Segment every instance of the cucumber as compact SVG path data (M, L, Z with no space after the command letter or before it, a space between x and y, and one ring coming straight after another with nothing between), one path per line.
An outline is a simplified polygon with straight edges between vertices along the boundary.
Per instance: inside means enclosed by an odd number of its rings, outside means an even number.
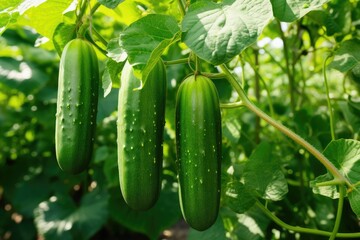
M141 81L134 75L134 71L131 65L127 62L124 67L121 77L121 87L119 92L118 105L118 125L117 129L118 157L119 176L121 192L125 201L129 207L135 210L146 210L152 207L157 201L161 187L161 174L163 158L163 134L165 122L166 78L165 67L161 59L155 66L149 74L146 82L142 89L136 89L141 85Z
M56 120L55 139L56 156L58 164L63 171L75 174L84 171L88 166L91 159L96 125L99 83L99 72L97 56L91 44L81 39L75 39L66 44L61 56L59 70L57 106Z
M187 223L193 228L200 231L206 230L216 221L218 214L220 198L221 156L221 117L218 94L215 86L211 80L206 77L199 75L192 75L185 79L181 84L177 93L176 106L176 133L177 159L180 205L183 216Z

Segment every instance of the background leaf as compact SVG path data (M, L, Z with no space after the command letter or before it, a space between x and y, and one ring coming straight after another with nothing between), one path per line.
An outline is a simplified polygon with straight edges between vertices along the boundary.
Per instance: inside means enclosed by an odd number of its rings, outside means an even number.
M155 14L150 14L133 23L120 34L120 45L127 53L130 64L134 66L134 68L141 71L141 79L145 80L151 70L160 58L164 50L173 43L178 40L178 36L179 28L175 18L170 16Z
M39 233L48 239L57 239L61 237L63 239L89 239L93 234L97 232L106 221L108 212L107 208L108 200L108 196L106 192L101 192L96 190L83 196L80 203L79 207L76 206L72 199L65 195L63 196L53 196L47 201L40 203L37 209L35 209L35 221Z
M271 6L268 1L258 0L225 0L221 3L205 2L197 2L191 5L182 22L182 38L186 45L201 58L215 65L219 65L228 61L238 54L247 47L255 42L265 26L269 22L272 17Z
M272 153L272 147L270 143L266 142L261 142L256 148L249 158L244 170L244 183L247 188L252 190L256 192L259 196L265 199L274 201L278 201L282 199L288 191L287 183L283 173L282 172L280 167L280 163L275 159Z
M107 7L113 9L117 7L120 3L124 1L125 0L97 0L98 2Z
M360 64L360 39L353 39L342 42L339 48L335 51L335 55L333 60L329 66L330 67L335 69L341 72L346 72L353 68L355 66L359 64Z
M324 4L330 0L271 0L272 7L274 14L275 17L281 21L286 22L292 22L302 17L312 10L315 10L319 8Z
M326 148L323 153L334 165L350 182L354 184L360 182L360 142L355 140L347 139L341 139L330 142ZM320 194L332 198L338 198L339 194L336 186L326 186L316 187L315 184L332 180L334 178L328 172L327 174L319 176L312 182L313 189L314 193Z

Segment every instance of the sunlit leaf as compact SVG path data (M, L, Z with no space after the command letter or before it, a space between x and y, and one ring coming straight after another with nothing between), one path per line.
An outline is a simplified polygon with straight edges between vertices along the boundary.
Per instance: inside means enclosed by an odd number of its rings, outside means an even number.
M266 26L272 17L272 12L270 2L262 0L225 0L221 3L207 2L203 1L197 2L191 5L182 22L182 38L186 45L201 58L215 65L224 63L230 60L241 52L247 47L255 42L265 26Z
M312 10L315 10L319 8L324 4L330 0L271 0L272 7L274 14L275 17L284 22L292 22L302 17Z
M133 23L120 34L120 45L127 53L130 64L133 65L136 70L140 70L139 78L145 80L152 69L160 58L165 49L179 39L179 27L175 18L166 15L150 14Z

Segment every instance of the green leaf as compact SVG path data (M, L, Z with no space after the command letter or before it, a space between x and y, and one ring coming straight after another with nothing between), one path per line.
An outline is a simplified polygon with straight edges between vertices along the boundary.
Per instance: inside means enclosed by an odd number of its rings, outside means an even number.
M326 182L333 180L333 177L329 174L325 174L317 177L312 181L311 180L310 185L313 189L313 192L320 195L325 196L330 198L335 199L339 198L339 193L335 185L323 186L320 187L316 186L316 184Z
M63 13L69 6L72 0L54 0L50 1L38 0L34 1L30 0L26 0L24 3L19 6L19 10L20 14L25 13L18 19L18 23L23 25L32 27L40 34L48 39L52 39L56 28L63 20Z
M240 119L237 117L231 117L233 118L228 118L223 124L223 135L230 140L231 143L236 144L237 144L240 138L241 134L241 126Z
M355 101L353 100L351 95L349 95L347 103L349 110L355 115L360 116L360 101Z
M227 240L226 233L224 226L224 224L220 216L219 214L219 216L214 224L210 228L205 231L198 231L194 229L190 228L187 240L207 240L211 239L222 240Z
M133 23L120 34L120 45L127 53L129 62L134 67L139 78L146 81L148 74L160 58L165 49L179 39L179 27L175 18L166 15L150 14Z
M266 239L266 232L271 221L258 207L254 206L247 211L247 212L242 214L238 214L225 208L221 208L220 214L225 224L225 227L227 231L227 235L228 239L236 239L240 240L244 239L245 240L249 239L254 240L262 240Z
M313 10L317 10L319 8L324 4L330 0L270 0L271 2L274 15L278 20L285 22L292 22L298 20L309 12Z
M355 189L348 194L348 198L349 198L350 205L354 213L358 216L360 216L360 187L356 187Z
M120 188L116 188L111 191L110 206L110 213L112 218L119 223L132 230L138 232L145 234L151 239L157 239L162 231L176 223L181 217L180 207L179 204L177 190L169 186L162 189L158 200L154 207L147 211L134 211L127 206L121 195Z
M127 55L123 48L120 47L119 42L119 38L114 38L116 39L112 39L108 42L107 49L107 56L116 62L125 62L127 58Z
M61 196L53 196L47 201L40 203L38 207L34 210L35 218L35 223L39 233L46 239L88 239L97 232L106 221L108 214L107 206L108 204L108 193L95 190L94 191L86 194L81 200L80 206L78 208L75 204L67 195Z
M68 42L73 39L76 38L76 25L74 24L60 23L56 28L52 40L53 38L53 43L57 52L58 52L59 56L61 55L63 49Z
M344 41L340 46L335 52L335 55L333 60L329 66L330 67L344 73L350 70L358 64L360 64L360 39L352 39L350 40Z
M344 176L353 184L360 182L360 142L355 140L349 139L341 139L330 142L326 148L323 153L334 165L340 172ZM319 194L332 198L338 198L339 196L336 186L322 186L318 187L314 187L312 192ZM313 187L317 183L319 183L333 180L333 176L329 173L316 178L312 183L311 183Z
M12 58L8 58L0 58L0 84L3 84L11 88L16 89L27 94L33 93L37 91L43 87L47 82L49 80L49 76L42 71L35 65L29 62L22 61L18 61Z
M287 182L284 175L281 170L280 165L278 161L274 159L272 152L273 148L270 143L266 142L261 142L257 147L251 155L245 167L244 172L244 180L245 186L249 189L255 190L257 194L261 197L265 199L274 201L278 201L284 198L288 190Z
M227 62L237 55L248 46L254 43L272 17L271 5L269 1L259 0L225 0L221 3L207 2L197 2L191 5L182 22L182 37L187 46L201 58L215 65L218 65Z
M251 193L242 182L231 182L227 184L226 189L226 199L225 197L226 205L229 207L234 211L238 213L243 213L247 211L249 209L255 204L255 200Z
M117 7L120 3L124 1L125 0L98 0L99 3L109 8L113 9Z
M103 74L102 79L102 87L104 91L104 97L106 97L110 92L113 86L119 87L120 83L120 74L122 70L125 63L126 62L122 62L118 63L111 59L106 60L106 67Z

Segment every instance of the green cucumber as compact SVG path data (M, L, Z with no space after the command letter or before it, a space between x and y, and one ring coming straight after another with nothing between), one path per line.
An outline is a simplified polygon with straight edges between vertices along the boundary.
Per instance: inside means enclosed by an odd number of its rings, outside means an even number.
M155 66L149 74L144 86L140 89L136 89L141 85L141 81L134 75L134 71L131 65L127 62L124 67L121 77L121 87L119 92L118 105L118 125L117 130L119 179L121 191L124 199L128 206L135 210L146 210L152 207L157 201L161 187L161 173L163 158L163 135L165 120L166 78L165 67L161 59Z
M206 77L199 75L192 75L184 80L181 84L178 91L176 102L176 132L177 160L180 204L183 216L187 223L193 228L197 230L202 231L208 228L216 221L218 214L220 198L221 154L221 117L218 94L215 86L211 80Z
M76 174L82 172L87 168L92 155L93 146L96 123L98 97L99 79L99 72L97 56L91 44L81 39L73 39L65 47L61 56L59 71L56 121L55 140L56 156L58 164L63 171Z

